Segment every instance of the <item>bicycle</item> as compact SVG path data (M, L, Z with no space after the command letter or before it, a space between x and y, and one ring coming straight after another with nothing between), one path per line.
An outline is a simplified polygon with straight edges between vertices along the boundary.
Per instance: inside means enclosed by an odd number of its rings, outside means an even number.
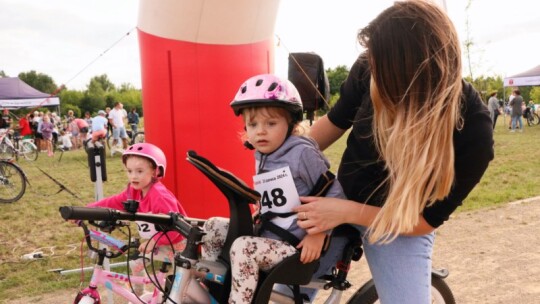
M529 127L530 126L540 124L540 119L539 115L532 110L531 107L527 107L523 115Z
M22 169L17 165L7 160L0 160L0 203L10 203L18 201L24 194L26 189L26 185L28 182L26 175Z
M155 286L165 286L166 279L171 263L162 262L157 275L154 271L154 280L150 276L132 275L105 270L103 266L105 258L110 259L117 258L127 253L126 265L131 260L144 257L139 256L138 248L140 244L137 240L128 243L128 244L108 234L117 228L122 227L129 227L129 224L121 221L110 221L96 222L91 220L87 223L101 229L100 231L89 229L84 221L79 221L78 224L83 230L86 243L89 250L97 255L96 262L93 268L91 279L87 287L77 293L74 303L84 304L101 303L101 296L97 287L105 287L110 290L115 294L129 301L129 303L143 303L154 304L161 303L162 299L160 291ZM154 287L152 292L146 292L139 296L135 292L133 284L141 286L150 286ZM92 240L98 241L100 244L107 245L100 248L96 247L92 244ZM130 255L130 249L134 251Z
M128 137L129 135L131 139L130 145L131 143L131 145L139 143L144 143L145 141L145 135L144 131L137 131L136 133L132 134L130 130L128 133Z
M28 161L33 161L37 160L39 152L37 148L32 139L23 139L19 136L13 136L14 141L12 142L10 138L10 134L9 129L0 129L0 159L13 159L14 157L18 160L21 155Z
M114 221L121 220L136 221L140 220L159 225L163 231L172 229L181 233L187 240L185 250L176 253L174 261L175 274L173 278L162 292L167 303L226 303L230 292L231 279L229 251L233 241L240 236L253 234L253 223L250 205L261 199L259 194L229 172L222 170L194 152L189 150L187 160L211 180L228 200L230 219L229 227L222 251L218 261L207 261L199 257L199 248L204 233L200 222L196 222L179 214L160 215L123 212L116 210L66 206L59 208L63 219L86 219ZM343 292L353 286L347 280L348 271L352 261L357 261L362 257L361 239L358 234L347 231L347 244L339 261L331 274L312 279L312 275L318 264L318 260L307 264L300 263L299 253L289 257L267 272L261 271L258 288L255 293L254 303L261 304L271 301L279 303L302 303L302 296L298 291L300 286L322 290L333 289L325 303L340 303ZM443 279L449 275L446 269L432 270L432 291L434 303L455 303L452 292ZM364 303L376 303L378 296L373 281L369 280L357 290L347 303L357 304ZM290 295L273 289L274 284L291 285L294 292Z

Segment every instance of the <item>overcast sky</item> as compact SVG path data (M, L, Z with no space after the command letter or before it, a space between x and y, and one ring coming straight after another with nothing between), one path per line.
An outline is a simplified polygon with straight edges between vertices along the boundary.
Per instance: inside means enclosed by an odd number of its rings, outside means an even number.
M141 85L137 34L138 0L50 0L46 1L28 0L0 0L0 68L10 77L32 70L51 76L58 85L65 84L71 89L84 90L92 77L105 73L114 84L130 83L139 89ZM480 74L509 76L540 65L540 19L537 15L540 10L540 1L530 0L497 1L485 0L473 0L470 10L466 10L467 0L446 0L447 10L458 31L462 42L466 39L465 21L468 11L470 26L470 36L474 43L472 57L474 75ZM282 42L276 48L276 73L286 76L288 52L315 52L323 58L326 68L342 65L350 66L361 50L356 42L356 33L381 11L394 2L385 0L370 1L348 0L281 0L275 32Z

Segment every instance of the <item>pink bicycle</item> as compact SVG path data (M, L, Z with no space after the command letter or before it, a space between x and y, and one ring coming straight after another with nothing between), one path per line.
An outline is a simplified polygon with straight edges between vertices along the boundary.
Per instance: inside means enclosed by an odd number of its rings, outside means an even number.
M105 270L104 265L105 258L111 259L119 257L127 253L130 257L130 251L134 252L128 260L136 258L144 258L138 256L137 248L139 247L138 241L126 244L103 231L110 232L117 227L126 226L129 224L119 221L98 223L91 221L87 222L93 225L99 227L101 231L90 229L84 221L80 221L79 226L83 229L86 243L89 249L97 254L97 261L94 266L91 279L88 286L78 293L73 303L76 304L101 304L101 296L99 292L99 287L104 287L119 296L129 301L129 303L141 303L156 304L162 302L162 291L165 287L166 277L171 264L163 261L158 272L151 275L132 275ZM154 291L145 293L139 297L134 291L133 285L146 286L151 286ZM106 245L101 248L96 247L92 244L92 240L98 241L99 244Z

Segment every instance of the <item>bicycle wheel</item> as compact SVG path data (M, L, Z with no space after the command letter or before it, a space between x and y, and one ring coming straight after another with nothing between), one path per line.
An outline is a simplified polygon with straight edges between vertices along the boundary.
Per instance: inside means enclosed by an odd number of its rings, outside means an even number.
M4 142L3 141L0 145L0 159L3 160L9 160L13 159L15 155L15 151L12 147L8 145Z
M22 142L21 145L21 152L25 159L29 161L33 161L37 160L39 154L37 148L33 143L29 142Z
M442 278L436 276L432 276L432 303L439 304L455 304L455 300L453 295L449 287L446 283ZM370 304L379 303L379 299L373 280L370 280L365 284L349 299L347 303L352 304Z
M144 143L145 141L145 136L144 131L140 131L136 133L135 133L131 141L131 145L139 143Z
M538 114L534 113L530 116L532 116L531 122L534 124L540 124L540 118Z
M22 197L25 192L26 186L26 180L23 172L21 168L14 164L7 161L0 161L0 203L10 203L18 201Z

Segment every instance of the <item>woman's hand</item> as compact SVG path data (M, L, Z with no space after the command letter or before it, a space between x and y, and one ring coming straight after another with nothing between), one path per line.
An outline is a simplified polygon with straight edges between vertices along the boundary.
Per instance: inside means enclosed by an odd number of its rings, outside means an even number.
M315 234L327 231L341 224L346 223L346 219L345 217L346 213L345 209L347 201L341 199L325 197L300 197L300 201L304 204L293 209L293 211L298 212L298 226L306 230L308 234Z

